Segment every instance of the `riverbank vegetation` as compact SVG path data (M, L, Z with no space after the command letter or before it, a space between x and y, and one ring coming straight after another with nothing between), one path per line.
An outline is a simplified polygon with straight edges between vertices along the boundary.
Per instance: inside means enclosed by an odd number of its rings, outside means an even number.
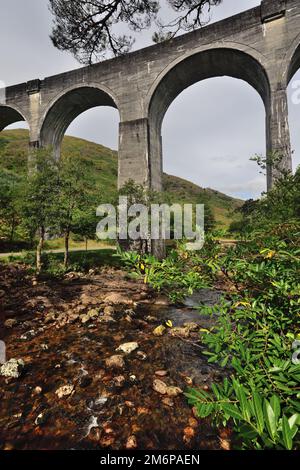
M203 250L197 253L185 251L180 247L161 263L149 257L135 259L131 256L132 266L144 276L145 282L170 294L171 299L178 300L178 292L185 294L204 285L221 288L224 294L220 303L212 307L199 306L199 313L214 316L216 323L211 329L201 332L201 342L209 363L217 364L227 370L227 378L221 383L212 384L211 390L190 388L186 396L201 418L211 417L217 425L231 424L235 432L237 447L245 449L291 449L300 447L300 226L300 170L294 175L282 172L274 188L259 201L249 201L241 208L242 218L238 228L236 223L232 228L241 241L226 249L218 242L209 237ZM265 167L266 162L258 158L260 166ZM122 255L129 263L129 256ZM180 271L182 280L177 282Z

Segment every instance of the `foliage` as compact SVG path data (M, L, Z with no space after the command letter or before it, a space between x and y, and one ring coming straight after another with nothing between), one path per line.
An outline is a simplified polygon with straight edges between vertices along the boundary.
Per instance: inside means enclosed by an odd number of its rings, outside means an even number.
M0 169L0 218L2 235L6 235L11 244L14 240L15 232L21 221L20 212L20 201L24 182L22 177L4 169Z
M167 294L173 303L181 302L187 295L191 295L196 290L208 286L208 276L200 270L198 266L192 266L185 255L180 253L180 250L171 250L166 260L160 261L151 255L145 255L143 256L136 252L125 252L119 249L117 255L132 274L133 272L140 276L143 276L145 284L149 284L153 288L162 293Z
M202 25L202 14L205 9L220 4L222 0L167 0L168 5L176 16L166 24L157 17L162 2L155 0L94 0L93 2L85 0L75 0L67 2L63 0L49 0L49 8L54 17L54 25L51 37L54 46L61 50L70 52L82 63L89 64L102 58L109 52L116 56L129 52L134 42L132 36L117 33L116 25L126 25L129 30L139 32L149 28L154 21L158 25L158 30L153 36L154 43L173 38L180 31L191 31Z
M28 175L24 189L22 200L21 208L23 223L28 230L32 233L32 239L35 233L39 233L39 242L37 246L36 257L36 264L37 272L40 273L42 266L41 255L44 243L46 231L51 231L56 223L56 202L58 198L59 190L59 175L57 163L49 150L38 149L32 157L34 163L34 167Z
M209 362L213 362L229 369L233 374L221 385L213 385L211 394L198 390L191 390L188 395L191 404L195 405L200 417L211 415L218 421L225 423L232 418L245 448L292 448L294 438L296 446L300 444L298 431L300 408L300 365L292 363L292 345L295 340L300 338L300 225L276 226L271 233L254 233L251 241L238 245L235 249L219 255L217 262L224 277L234 291L231 295L227 294L222 303L212 308L201 309L201 313L217 314L217 323L213 330L202 336L202 342L208 349L206 353ZM260 410L263 402L263 412Z
M111 201L116 196L117 190L118 159L116 152L97 144L73 137L66 136L63 141L62 150L62 161L70 157L81 160L80 165L83 169L82 178L93 183L91 194L95 199L97 206L105 194L105 202ZM231 215L232 210L240 205L240 201L210 189L204 189L190 182L180 178L163 174L164 198L171 203L203 203L213 214L213 218L218 226L227 226L236 214ZM19 178L26 178L28 166L28 130L10 130L1 132L0 141L0 171L9 172ZM30 235L22 225L18 225L15 236L16 240L20 241L25 240L30 242ZM22 213L17 215L22 220Z
M90 237L95 239L96 223L96 214L97 200L93 193L95 185L94 179L89 173L86 162L78 155L67 155L61 162L59 168L59 186L58 197L56 203L56 222L59 232L64 235L65 243L65 253L64 266L67 267L69 259L69 240L71 232L78 233L86 238Z

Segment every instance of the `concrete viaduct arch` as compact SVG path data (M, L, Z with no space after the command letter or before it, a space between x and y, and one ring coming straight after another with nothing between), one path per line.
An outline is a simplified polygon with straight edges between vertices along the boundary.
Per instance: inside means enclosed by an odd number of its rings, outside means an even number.
M214 76L227 75L245 80L258 91L266 108L267 152L278 151L283 157L283 167L292 169L286 88L289 81L300 66L300 0L262 0L261 5L224 20L166 42L140 50L124 56L40 80L38 79L5 88L5 101L0 108L0 129L22 118L27 120L30 130L30 146L52 145L58 156L61 138L69 124L82 112L94 106L112 106L118 109L120 114L119 145L119 186L123 185L131 177L136 181L160 190L162 166L160 126L164 115L172 100L185 88L198 81ZM275 172L268 168L268 189L272 186ZM3 93L0 89L0 100Z
M89 83L89 85L75 86L63 91L49 106L41 118L40 129L40 142L43 147L51 146L54 150L56 157L59 158L62 139L67 129L74 119L87 110L99 106L110 106L118 109L115 98L112 97L112 93L97 84L93 84Z

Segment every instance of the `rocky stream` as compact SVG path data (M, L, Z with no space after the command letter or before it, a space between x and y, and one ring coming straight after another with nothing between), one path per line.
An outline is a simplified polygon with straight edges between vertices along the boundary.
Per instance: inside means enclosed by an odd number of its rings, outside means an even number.
M216 430L208 420L198 420L195 411L188 404L184 393L190 387L209 389L211 382L222 380L222 371L215 366L208 364L199 340L200 330L211 327L215 319L201 315L196 306L215 304L221 295L218 291L203 290L187 300L185 305L179 308L169 305L167 299L160 297L140 281L133 281L122 271L110 268L84 275L70 273L61 281L48 280L38 281L20 265L0 266L0 339L6 344L6 361L0 369L0 449L158 449L228 449L230 445L230 431L226 429ZM164 326L167 319L173 321L172 329Z

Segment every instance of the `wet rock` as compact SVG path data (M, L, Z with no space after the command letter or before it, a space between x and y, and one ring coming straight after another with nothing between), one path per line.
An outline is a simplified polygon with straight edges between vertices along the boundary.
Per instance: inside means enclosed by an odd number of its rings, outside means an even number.
M124 376L123 375L119 375L119 376L114 377L112 382L114 386L118 388L122 388L125 384L126 380Z
M137 440L135 436L134 435L129 437L126 443L126 449L136 449L137 447Z
M107 315L105 316L100 317L98 321L101 323L115 323L115 319L112 317Z
M72 323L76 322L79 318L79 313L73 312L69 313L68 314L68 322Z
M187 443L191 441L195 435L195 431L193 427L187 426L184 430L184 432L183 441Z
M89 400L87 403L88 408L95 411L96 412L98 412L105 406L108 401L108 397L104 396L100 396L94 400Z
M167 406L172 407L174 406L174 401L169 397L165 397L162 399L162 403Z
M88 435L89 439L94 442L98 442L100 440L101 436L101 429L98 427L93 427L90 431Z
M136 376L137 375L133 375L133 374L129 376L129 378L130 382L134 384L138 382L138 380Z
M153 316L149 315L144 319L149 323L155 323L157 322L157 318Z
M132 305L133 303L133 301L119 293L112 293L110 294L104 298L104 303L110 305Z
M90 309L87 314L91 319L95 318L99 316L99 310L97 309Z
M169 397L176 397L184 392L178 387L172 386L169 387L168 386L166 392Z
M170 332L171 336L179 337L188 338L190 334L190 330L188 328L184 327L177 327L170 329Z
M123 369L125 366L125 362L122 355L113 355L105 360L105 363L108 368L117 369Z
M10 329L17 325L17 323L18 323L16 319L8 319L4 322L4 326L9 329Z
M159 377L164 377L168 375L168 371L164 370L159 370L155 372L155 375Z
M31 330L25 333L26 334L21 335L20 340L25 341L29 340L33 338L37 335L37 332L35 330Z
M37 386L33 391L33 395L36 395L37 396L41 394L42 392L42 388L39 386Z
M170 304L170 303L167 298L163 297L157 297L154 302L154 305L165 306L171 305Z
M65 385L56 390L55 394L60 398L66 397L72 395L74 392L74 385Z
M188 329L190 333L191 332L197 332L199 329L199 325L197 323L193 322L186 322L188 323L184 323L184 327Z
M4 376L5 377L19 378L22 373L23 370L25 365L23 360L21 359L10 359L10 360L3 364L0 369L0 375Z
M147 360L147 356L148 357L146 353L142 351L137 351L137 353L136 354L138 359L142 361L143 361Z
M135 406L133 402L127 400L126 402L125 400L125 405L129 408L134 408L134 406Z
M6 451L10 451L14 450L14 448L13 444L9 443L5 443L3 447L3 450Z
M51 323L56 321L56 314L54 312L50 312L46 314L44 319L44 323L46 324Z
M126 354L129 354L139 348L139 344L136 342L129 342L121 345L116 349L116 351L120 351Z
M198 427L198 422L195 418L191 417L190 419L189 417L189 426L195 429Z
M46 422L49 416L49 413L47 412L43 412L39 414L35 420L35 424L36 426L40 426Z
M80 298L82 304L87 306L88 305L97 305L99 302L99 300L94 297L94 296L83 293Z
M160 394L165 395L167 392L168 386L162 381L158 379L155 379L153 382L153 390Z
M103 311L103 314L106 316L110 316L114 315L115 311L114 307L110 306L106 306Z
M190 386L193 385L193 379L191 377L185 376L184 375L184 380L186 384Z
M143 407L138 407L137 410L137 414L140 415L146 415L150 414L150 412L149 408Z
M158 337L163 336L163 335L166 331L166 327L162 325L159 326L153 330L153 334Z
M100 444L101 446L106 447L112 447L114 445L115 441L115 437L111 436L105 436L101 439Z

